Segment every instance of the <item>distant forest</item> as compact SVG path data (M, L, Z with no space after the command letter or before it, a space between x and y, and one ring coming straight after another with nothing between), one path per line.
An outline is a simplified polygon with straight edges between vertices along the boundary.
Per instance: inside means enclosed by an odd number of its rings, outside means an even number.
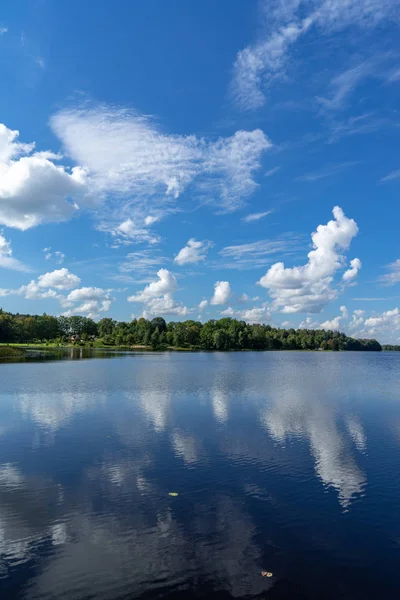
M118 322L110 318L104 318L97 322L87 317L75 316L68 317L62 316L11 314L0 310L0 343L14 343L31 344L36 343L69 344L92 347L133 346L144 346L156 349L171 347L185 349L226 350L308 350L363 351L400 350L399 346L382 346L374 339L355 339L337 331L300 329L282 329L262 324L251 324L230 318L209 321L205 323L193 320L167 323L161 316L150 320L143 318L135 319L129 322Z

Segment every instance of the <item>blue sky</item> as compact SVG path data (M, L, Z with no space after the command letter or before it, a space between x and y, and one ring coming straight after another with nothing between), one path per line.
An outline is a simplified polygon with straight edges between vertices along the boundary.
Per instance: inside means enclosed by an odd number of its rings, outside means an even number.
M400 342L400 249L398 240L400 169L398 146L400 135L399 94L400 87L399 0L291 0L281 1L205 0L196 3L179 0L68 2L68 9L50 0L4 0L0 12L0 306L14 312L111 316L120 320L161 315L168 320L218 318L225 315L282 326L328 327L386 342Z

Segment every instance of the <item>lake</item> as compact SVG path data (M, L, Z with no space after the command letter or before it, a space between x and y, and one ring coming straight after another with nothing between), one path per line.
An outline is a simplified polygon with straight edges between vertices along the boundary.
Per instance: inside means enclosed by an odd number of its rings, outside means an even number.
M5 599L70 600L229 598L386 600L400 596L400 353L245 352L239 353L124 353L67 350L47 360L0 364L0 597Z

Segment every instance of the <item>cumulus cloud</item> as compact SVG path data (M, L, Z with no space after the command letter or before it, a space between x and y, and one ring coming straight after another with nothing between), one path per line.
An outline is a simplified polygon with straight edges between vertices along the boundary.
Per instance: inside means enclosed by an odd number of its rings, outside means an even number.
M386 311L379 315L375 317L371 317L365 320L365 326L374 328L377 327L388 326L392 327L394 324L397 329L400 325L400 311L397 307L396 309Z
M65 254L60 251L53 251L52 252L51 247L43 248L43 252L45 253L45 260L50 261L50 260L58 264L62 264L63 263L65 258Z
M396 308L379 313L374 313L370 316L366 318L364 310L354 311L352 317L349 327L352 331L353 337L375 338L382 343L387 343L400 344L400 311L397 306Z
M340 328L343 321L343 320L348 318L348 312L346 307L341 305L340 309L341 313L342 314L330 320L328 320L322 323L319 327L321 329L331 330L335 331L339 331Z
M167 315L184 316L188 315L191 311L185 306L181 303L176 303L172 293L167 293L160 297L152 298L147 301L142 315L146 318L153 316Z
M356 258L350 261L350 268L346 270L342 277L342 280L346 283L353 282L362 266L360 259Z
M64 167L57 165L44 155L32 154L35 144L26 144L18 142L19 132L8 129L5 125L0 124L0 224L22 230L26 230L41 223L64 221L71 217L78 207L74 200L81 198L86 189L86 177L85 170L79 167L74 167L70 172Z
M184 316L192 312L187 307L180 303L175 303L174 296L178 286L175 276L168 269L160 269L157 273L158 279L152 282L141 291L127 298L129 302L139 302L144 304L145 308L143 312L144 317L163 315L171 315Z
M230 317L245 321L252 324L259 323L265 323L271 321L271 314L268 306L265 302L262 306L241 310L236 310L230 307L220 313L221 317Z
M96 194L111 194L117 198L115 205L109 209L108 220L112 222L119 215L127 218L133 214L145 219L151 212L159 216L175 209L176 201L191 184L198 197L209 203L211 194L219 210L230 211L240 207L257 186L253 176L259 168L262 155L272 144L261 130L247 131L237 131L233 136L216 140L163 133L154 121L131 110L104 106L96 107L63 110L52 117L51 124L54 131L62 141L68 155L88 170L92 190Z
M152 282L141 291L134 295L128 297L128 302L146 302L154 298L167 294L172 294L178 289L177 281L174 275L167 269L162 268L157 272L158 280Z
M258 221L263 218L269 215L273 211L269 210L268 211L256 213L252 213L244 217L243 218L242 220L247 223Z
M66 268L61 268L61 269L46 273L40 276L37 281L38 288L53 288L57 290L67 290L72 289L78 286L81 282L80 278L76 275L72 273Z
M203 300L199 303L198 308L198 309L201 313L204 309L206 309L208 305L208 301L207 300Z
M240 51L235 59L232 86L232 93L237 106L243 110L253 110L262 106L266 101L266 94L270 86L278 79L285 77L291 49L297 42L313 30L317 29L319 36L342 30L348 27L371 28L383 21L397 17L399 0L350 0L346 2L339 0L291 0L287 3L280 0L264 0L262 6L265 19L265 30L258 40ZM337 105L349 91L350 87L357 83L356 79L366 75L361 72L350 73L339 82L338 98L333 97Z
M187 242L186 247L183 247L175 257L174 260L178 265L190 264L194 264L205 260L208 249L212 246L212 243L208 241L197 241L193 238Z
M37 280L32 280L27 284L15 289L0 289L0 296L16 295L20 295L29 300L55 299L59 302L61 306L69 309L62 314L66 316L79 315L85 315L92 318L97 318L101 313L109 310L114 299L111 296L110 290L105 290L95 287L84 287L76 289L81 283L80 277L70 272L65 267L39 276ZM66 296L59 292L71 290Z
M308 255L308 261L305 265L286 268L283 262L275 263L259 281L258 284L267 289L274 302L274 307L284 313L295 313L306 312L315 313L320 312L329 301L337 296L337 291L331 287L336 271L341 268L344 262L344 251L348 249L353 238L359 232L355 221L346 217L340 207L336 206L333 210L334 220L329 221L327 225L319 225L312 235L313 248Z
M12 250L10 241L6 239L2 233L0 233L0 268L4 268L17 271L21 271L26 272L30 270L27 266L12 256Z
M364 322L365 315L365 311L361 309L355 309L352 314L352 316L351 320L349 324L349 329L355 329L361 327L361 326Z
M75 314L85 315L91 318L96 318L103 312L107 312L110 308L113 300L109 290L105 290L97 287L83 287L74 290L68 294L68 296L60 299L61 304L66 307L71 306L73 307L62 314L65 316L71 316Z
M231 290L230 283L226 281L217 281L214 286L214 294L210 302L213 305L223 305L227 303L232 294Z

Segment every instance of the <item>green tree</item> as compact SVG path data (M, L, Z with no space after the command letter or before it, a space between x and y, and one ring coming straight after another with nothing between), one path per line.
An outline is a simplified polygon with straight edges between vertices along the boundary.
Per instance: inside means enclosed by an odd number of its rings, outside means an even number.
M158 328L156 328L152 334L150 339L151 347L154 349L156 349L160 347L160 334Z
M153 330L158 329L159 333L163 332L167 330L167 326L165 320L161 317L157 317L151 320L151 326Z

